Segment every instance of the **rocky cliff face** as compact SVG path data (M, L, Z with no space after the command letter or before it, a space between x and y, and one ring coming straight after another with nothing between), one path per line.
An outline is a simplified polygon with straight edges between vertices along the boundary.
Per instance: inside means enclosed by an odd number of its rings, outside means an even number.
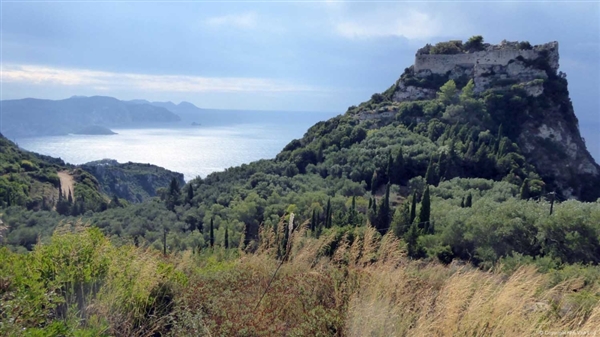
M428 45L417 52L414 65L408 67L395 85L386 92L390 100L397 103L435 99L439 88L449 80L454 80L459 90L471 79L474 84L474 93L485 100L519 92L523 103L517 107L513 106L491 116L505 127L515 131L510 138L517 143L529 163L533 164L550 189L555 189L565 198L579 198L590 201L600 196L600 168L588 152L579 131L578 121L573 110L567 87L566 74L559 72L559 50L557 41L531 47L528 43L508 42L504 41L497 45L484 44L476 51L469 50L450 54L432 54L432 46ZM372 111L362 111L355 117L362 121L394 118L397 111L393 108L380 108Z
M114 160L105 159L81 165L83 169L91 173L98 181L103 192L110 196L116 195L117 197L125 199L131 202L141 202L149 198L156 196L156 189L161 188L167 188L174 177L182 187L185 183L183 174L170 171L158 166L148 164L128 163L121 164Z

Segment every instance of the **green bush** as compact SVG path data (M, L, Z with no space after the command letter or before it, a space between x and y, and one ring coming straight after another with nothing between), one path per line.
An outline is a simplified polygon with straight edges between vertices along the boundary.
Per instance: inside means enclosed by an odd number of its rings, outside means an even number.
M476 35L478 36L473 36L465 43L464 48L464 49L471 52L475 52L484 50L484 46L483 44L484 40L482 36L480 35Z
M430 54L458 54L463 52L463 46L462 41L458 40L454 40L456 41L440 42L433 46L430 50Z

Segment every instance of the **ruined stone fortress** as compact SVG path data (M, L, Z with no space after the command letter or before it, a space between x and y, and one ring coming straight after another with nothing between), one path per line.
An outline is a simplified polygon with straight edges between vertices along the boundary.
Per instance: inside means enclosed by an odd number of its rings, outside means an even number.
M436 74L445 74L456 67L471 68L495 66L507 66L511 60L515 60L520 56L525 59L532 60L540 57L543 50L546 53L551 67L556 71L558 68L558 42L553 42L535 46L531 49L519 49L518 42L508 42L504 41L498 45L485 45L485 50L471 53L466 53L446 55L434 54L429 54L431 46L427 46L419 50L416 54L414 68L415 73L419 73L426 70Z
M526 90L529 95L538 96L543 92L543 86L540 80L544 80L548 77L546 71L535 67L529 67L525 61L533 61L543 56L553 72L558 72L559 63L558 42L552 42L523 49L518 42L512 42L502 41L499 45L484 44L481 51L452 54L430 54L432 46L427 45L417 51L414 65L409 68L410 75L416 78L426 78L432 75L439 75L448 76L448 79L455 79L465 76L473 79L475 86L475 92L480 93L492 87L501 87L503 82L506 85L519 84ZM396 91L393 97L394 101L400 101L429 99L435 97L435 90L409 85L400 80L397 85Z

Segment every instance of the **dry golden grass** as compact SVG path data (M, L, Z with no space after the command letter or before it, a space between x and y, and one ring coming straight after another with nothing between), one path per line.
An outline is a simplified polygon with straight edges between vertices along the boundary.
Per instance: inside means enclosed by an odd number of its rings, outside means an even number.
M381 239L373 228L366 228L363 235L357 236L351 241L347 234L340 239L335 250L330 257L323 256L323 249L329 245L335 237L333 233L318 240L306 239L304 235L297 236L292 243L296 246L291 260L286 266L286 273L305 272L328 274L335 268L344 271L344 279L336 287L336 295L339 299L338 307L344 310L345 320L341 335L348 336L527 336L543 334L586 334L600 333L600 308L598 301L600 290L599 284L586 285L582 279L572 278L550 287L549 275L538 272L534 266L522 266L509 276L500 272L485 272L467 265L453 264L445 266L435 262L414 261L407 258L402 243L389 234Z
M593 307L591 311L572 297L570 280L554 288L546 289L547 277L530 266L523 266L509 277L466 267L455 268L432 264L423 266L418 262L405 262L397 268L387 263L375 264L364 269L370 276L361 284L360 289L352 298L349 304L344 331L346 336L529 336L544 333L552 334L567 333L600 333L600 308L592 294ZM589 293L599 292L597 288Z

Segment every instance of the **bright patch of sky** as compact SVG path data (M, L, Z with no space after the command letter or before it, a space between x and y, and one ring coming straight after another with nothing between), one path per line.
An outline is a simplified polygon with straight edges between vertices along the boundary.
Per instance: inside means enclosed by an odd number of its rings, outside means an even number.
M367 100L372 94L386 90L414 60L415 50L425 44L454 39L466 40L473 35L483 35L487 42L498 43L502 40L528 40L533 44L560 41L561 70L567 73L571 94L580 123L600 122L600 3L467 2L323 2L176 2L3 2L2 7L2 100L28 97L60 99L76 95L103 95L126 99L142 99L179 102L185 100L204 108L322 111L344 112L348 106Z

